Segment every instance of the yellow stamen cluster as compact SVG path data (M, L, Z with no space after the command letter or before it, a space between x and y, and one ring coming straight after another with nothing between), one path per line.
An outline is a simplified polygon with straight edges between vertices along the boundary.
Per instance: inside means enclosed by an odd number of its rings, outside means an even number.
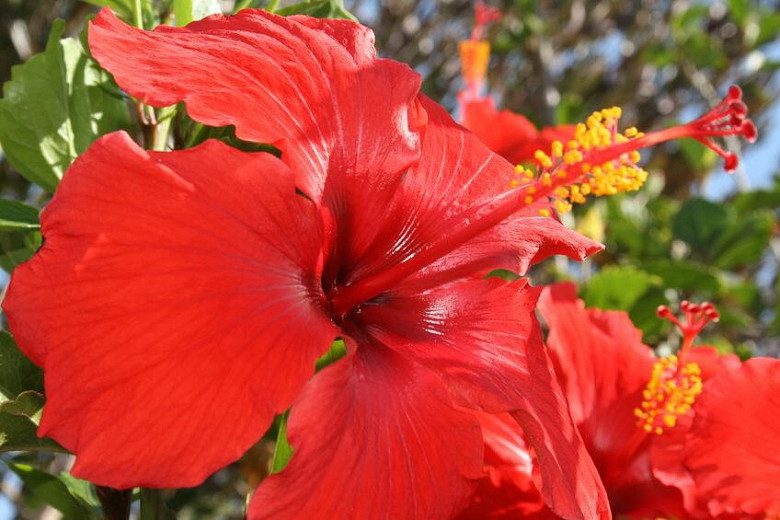
M643 392L643 400L640 408L635 409L635 414L638 420L638 425L649 433L661 434L665 429L672 428L676 425L678 417L686 414L691 410L696 398L702 390L701 368L695 363L688 363L680 368L677 356L673 355L666 358L661 358L654 364L650 380Z
M554 205L560 213L569 211L573 204L583 204L589 195L601 196L639 189L648 177L647 172L637 166L640 156L637 150L628 151L605 161L598 160L609 148L644 136L633 127L622 133L618 132L618 121L621 115L621 108L613 107L595 112L584 122L577 125L574 138L566 143L553 141L549 154L542 150L537 150L534 156L540 168L531 168L520 165L514 170L518 177L510 182L510 187L518 187L530 181L543 186L556 186L553 193L555 198Z

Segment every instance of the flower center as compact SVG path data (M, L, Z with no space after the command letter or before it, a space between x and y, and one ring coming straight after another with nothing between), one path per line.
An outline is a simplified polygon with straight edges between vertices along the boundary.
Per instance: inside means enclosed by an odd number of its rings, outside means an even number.
M566 210L574 203L582 203L587 195L606 195L639 188L648 174L635 164L639 159L638 150L667 141L687 137L697 139L724 157L726 169L734 169L738 161L736 156L724 151L711 139L726 136L742 136L751 142L756 136L755 126L746 116L746 108L741 99L741 90L733 85L725 99L708 113L692 122L660 131L644 134L630 128L621 134L617 130L617 121L620 115L619 109L606 109L593 114L585 123L577 128L576 138L565 145L555 142L550 153L540 151L536 154L541 166L535 171L520 166L515 169L525 181L507 179L508 185L513 188L482 204L475 205L452 218L443 228L449 230L425 249L405 261L377 274L333 291L330 302L334 313L344 315L354 308L393 287L402 280L434 262L523 209L539 201L552 199L557 209ZM549 210L540 210L541 216L549 216Z
M648 433L662 434L665 428L673 428L676 424L678 417L687 414L691 409L697 395L701 393L702 388L701 371L699 366L695 363L688 363L681 367L677 356L673 355L659 359L653 366L651 378L643 392L643 400L640 408L635 409L635 414L638 419L638 425Z
M633 411L638 420L638 426L648 433L662 434L666 429L674 428L679 417L689 413L697 397L702 391L701 369L697 363L685 361L695 338L708 323L719 321L719 314L711 303L705 303L698 305L683 301L681 307L684 312L684 319L679 321L665 305L658 308L659 317L669 320L679 328L683 335L683 342L678 354L659 359L653 366L650 379L642 395L644 401Z
M636 164L641 158L636 148L597 164L593 159L598 160L598 152L638 139L644 136L633 127L620 134L618 130L618 122L622 112L620 108L615 107L594 112L584 123L577 124L574 139L565 144L554 140L549 154L541 150L534 152L539 166L533 168L517 165L514 173L520 178L510 181L510 188L519 187L530 182L526 189L529 193L525 200L529 204L533 202L533 196L539 188L536 184L544 188L554 187L552 194L555 208L560 212L570 211L572 203L584 203L588 195L601 196L640 189L649 174Z

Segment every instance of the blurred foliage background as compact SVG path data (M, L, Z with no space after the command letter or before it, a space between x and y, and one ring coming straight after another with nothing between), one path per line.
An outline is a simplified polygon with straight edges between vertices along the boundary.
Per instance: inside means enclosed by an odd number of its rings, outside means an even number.
M677 305L682 299L713 301L721 313L721 322L704 330L704 341L744 357L780 354L780 279L777 274L780 255L780 102L780 3L773 1L722 0L712 1L611 0L543 1L490 1L505 14L486 33L493 47L488 90L500 107L524 114L539 126L578 122L598 108L616 105L623 108L623 124L649 130L690 119L717 103L729 84L739 84L759 130L758 151L731 177L724 177L716 156L694 140L661 145L647 155L646 167L653 176L641 192L588 202L564 221L607 246L605 251L579 265L561 258L536 267L531 274L537 284L570 278L579 282L582 296L589 305L628 311L649 344L667 352L679 341L655 315L657 304ZM462 87L456 44L468 37L473 21L472 2L460 0L430 1L348 1L322 0L302 6L312 12L333 13L345 8L375 30L379 54L408 63L423 75L425 92L457 114L456 94ZM67 475L68 456L53 454L51 446L42 446L22 455L2 443L0 518L75 518L98 514L99 503L94 488ZM143 518L242 518L244 497L268 470L275 431L239 462L212 477L199 489L136 492L133 512ZM44 50L56 19L64 19L63 35L82 39L86 22L101 5L128 6L126 0L0 0L0 83L11 78L11 67ZM31 255L41 241L37 230L0 225L0 265L7 273ZM20 174L3 155L0 159L0 193L4 199L19 199L40 209L50 195ZM148 0L144 13L148 27L171 17L171 1ZM268 1L220 1L223 12L250 6L267 6ZM128 99L125 126L140 135L135 108ZM174 136L188 133L192 124L181 114L173 120ZM10 350L0 349L0 363L8 363ZM737 141L726 143L732 151L740 151Z

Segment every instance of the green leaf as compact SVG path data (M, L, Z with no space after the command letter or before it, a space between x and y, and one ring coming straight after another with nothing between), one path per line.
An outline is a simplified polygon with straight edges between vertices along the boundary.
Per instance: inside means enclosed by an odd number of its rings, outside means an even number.
M37 392L30 391L21 393L15 400L0 403L0 452L15 451L36 451L43 450L61 452L66 451L50 439L39 439L37 435L37 423L44 400L43 396Z
M0 330L0 392L5 399L14 399L23 392L30 390L43 393L43 374L40 368L34 365L18 348L12 336L8 331Z
M628 312L634 305L653 285L657 283L657 279L649 274L633 267L621 267L609 266L604 268L590 279L584 291L583 298L587 307L596 307L602 309L623 310Z
M700 251L707 251L714 241L726 228L729 222L729 213L726 208L721 205L699 198L692 198L684 204L674 219L672 227L674 237L687 243L694 249Z
M40 233L36 231L16 231L12 232L0 232L0 267L10 273L18 265L30 259L42 244L42 238Z
M256 8L261 6L259 0L236 0L233 10L233 13L236 13L241 10L248 8Z
M288 16L300 14L306 15L318 18L325 18L346 19L354 21L358 21L356 17L349 12L343 5L343 0L317 0L315 1L303 1L277 10L276 13L283 16Z
M195 20L198 20L210 15L216 14L220 14L221 10L219 0L173 0L173 8L177 26L184 26Z
M655 344L667 325L665 321L658 318L656 311L659 305L668 303L667 299L664 294L663 287L657 286L653 286L646 291L635 303L629 312L629 317L632 323L638 328L642 330L644 342L650 344Z
M642 266L645 271L660 278L666 288L693 291L703 291L712 294L717 293L722 286L717 275L717 270L705 265L690 261L659 260L651 263L644 263Z
M774 190L754 190L741 193L737 195L731 203L731 205L738 213L742 214L754 211L757 209L773 209L780 208L780 186L776 186Z
M15 200L0 199L0 231L29 230L36 230L40 228L39 217L39 210L36 208Z
M101 7L109 7L119 15L125 19L129 19L132 17L133 9L133 0L83 0L86 2Z
M95 510L96 512L101 510L101 505L96 493L94 485L88 481L75 477L68 472L64 472L59 474L58 478L67 488L70 493L79 499L84 503Z
M750 263L758 262L769 245L774 219L771 213L757 213L734 221L725 232L720 235L712 247L711 253L714 265L723 269L731 269Z
M93 518L92 510L70 493L66 485L56 477L45 472L36 469L28 465L9 463L8 467L19 476L26 488L32 495L50 505L61 512L65 518L75 520Z
M278 417L278 431L271 468L271 473L273 474L282 471L287 465L293 454L293 449L288 442L286 431L289 412L289 410Z
M60 40L65 23L58 19L53 26L45 51L33 57L25 63L12 69L12 79L3 86L3 98L0 102L0 143L9 162L22 176L52 193L65 171L75 158L81 153L100 135L130 126L127 107L118 89L107 74L89 57L78 40L72 39Z

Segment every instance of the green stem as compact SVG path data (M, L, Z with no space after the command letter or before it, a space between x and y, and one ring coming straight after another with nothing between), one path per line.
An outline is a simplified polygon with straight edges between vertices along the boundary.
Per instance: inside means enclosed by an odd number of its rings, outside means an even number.
M143 29L143 17L142 0L134 0L134 22L137 28Z
M176 104L171 106L159 109L156 120L156 131L150 144L152 150L161 151L165 151L167 147L169 134L170 132L173 119L176 113L177 108Z

